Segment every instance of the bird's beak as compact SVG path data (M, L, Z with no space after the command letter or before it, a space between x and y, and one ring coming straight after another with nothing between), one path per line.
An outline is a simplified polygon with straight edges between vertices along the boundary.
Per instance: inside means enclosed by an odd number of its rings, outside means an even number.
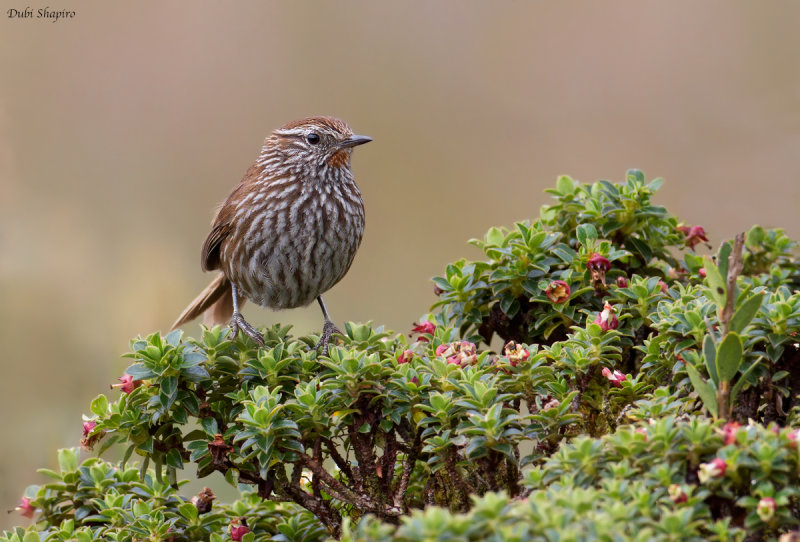
M361 135L353 135L348 138L344 140L339 143L339 147L344 148L350 148L370 142L372 138L367 136Z

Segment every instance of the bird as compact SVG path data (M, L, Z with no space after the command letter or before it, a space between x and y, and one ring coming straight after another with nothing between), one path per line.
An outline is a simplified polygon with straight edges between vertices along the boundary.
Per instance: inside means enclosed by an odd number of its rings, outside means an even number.
M241 331L261 347L265 346L264 337L242 317L240 310L245 300L276 310L306 306L317 300L324 319L321 336L316 346L326 355L332 334L341 333L331 319L322 295L341 280L350 268L362 239L365 223L364 203L351 168L351 156L354 148L372 141L371 137L355 134L344 121L328 116L314 116L290 122L275 130L265 140L259 156L217 211L201 252L202 271L218 271L216 278L193 300L172 325L174 329L204 314L206 325L230 323L233 338Z

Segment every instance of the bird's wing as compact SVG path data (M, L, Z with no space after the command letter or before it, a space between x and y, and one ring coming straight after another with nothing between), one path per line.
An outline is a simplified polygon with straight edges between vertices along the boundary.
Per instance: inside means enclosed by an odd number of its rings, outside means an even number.
M204 272L221 268L220 254L223 243L234 230L233 224L236 211L239 203L252 190L252 185L259 177L260 166L257 161L248 169L243 178L226 200L219 208L212 223L212 229L203 246L201 258L201 265Z
M205 241L202 249L201 258L201 266L204 271L208 271L215 270L220 268L220 250L223 242L229 234L231 229L229 221L219 221L219 212L211 231Z

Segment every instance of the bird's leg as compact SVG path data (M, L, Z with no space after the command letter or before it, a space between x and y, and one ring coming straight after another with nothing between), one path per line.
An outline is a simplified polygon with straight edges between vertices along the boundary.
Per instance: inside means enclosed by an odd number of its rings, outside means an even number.
M328 350L328 346L330 342L331 336L334 333L342 334L342 333L331 320L321 295L317 297L317 299L322 311L324 319L322 334L319 341L315 346L315 350L322 346L322 355L327 355Z
M250 324L245 320L239 311L238 302L238 294L236 284L231 283L232 288L233 308L233 313L231 321L231 336L235 339L239 331L240 330L257 344L262 347L265 347L265 342L263 336Z

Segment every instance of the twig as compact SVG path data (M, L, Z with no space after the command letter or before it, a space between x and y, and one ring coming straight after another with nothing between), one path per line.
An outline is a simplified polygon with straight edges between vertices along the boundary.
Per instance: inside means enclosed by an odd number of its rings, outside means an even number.
M729 257L729 262L727 278L726 303L720 316L721 329L723 337L727 334L729 323L733 316L735 306L736 292L736 281L743 268L742 254L744 241L744 233L740 233L736 235L733 249Z

